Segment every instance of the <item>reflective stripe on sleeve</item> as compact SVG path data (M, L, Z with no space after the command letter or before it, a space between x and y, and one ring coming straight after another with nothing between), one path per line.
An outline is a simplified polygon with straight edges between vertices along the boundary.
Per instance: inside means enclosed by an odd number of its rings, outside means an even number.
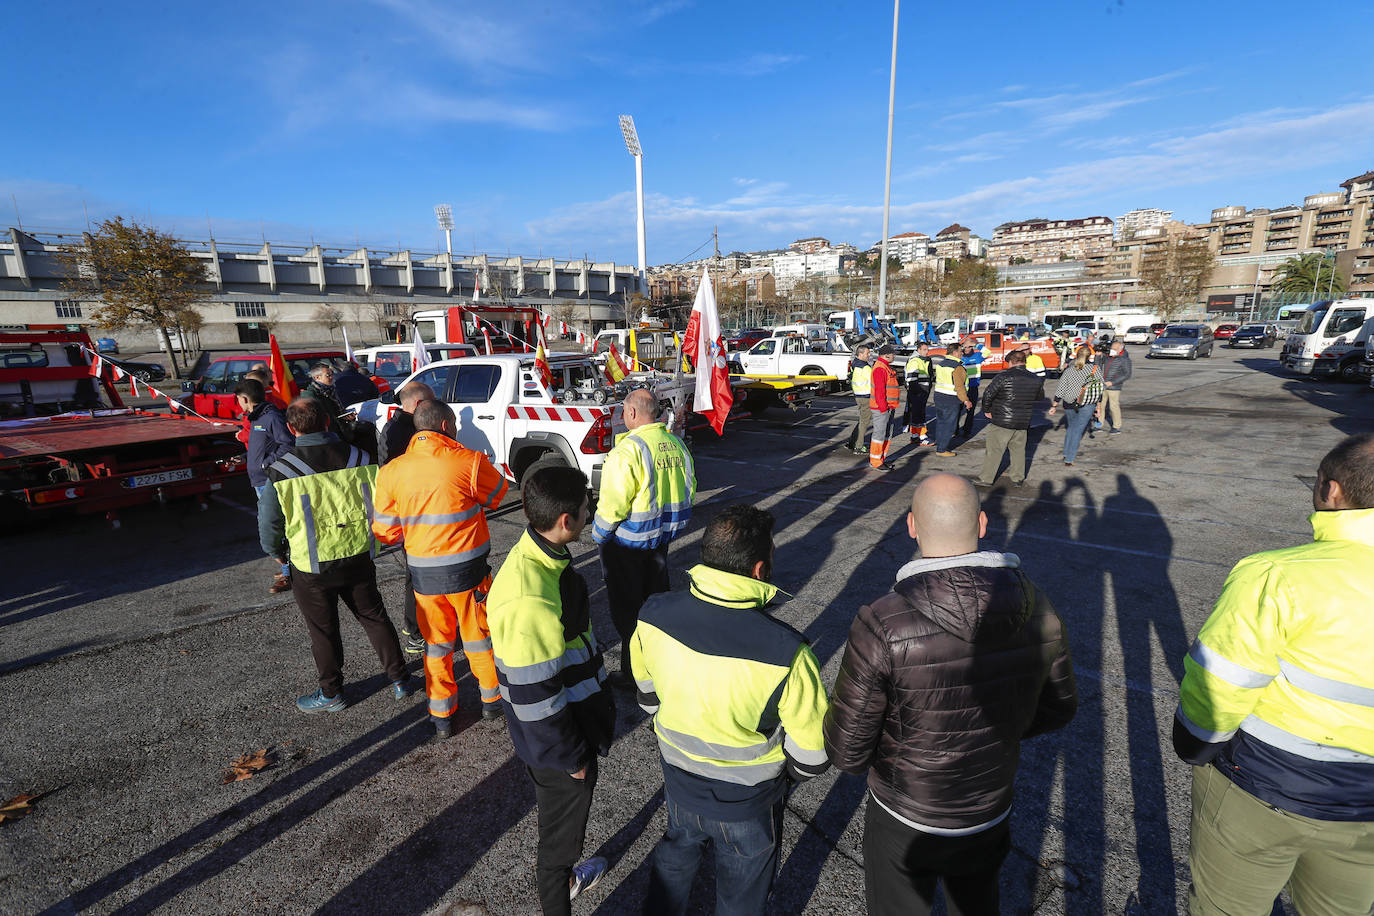
M374 514L373 521L379 524L392 526L399 525L402 520L400 517L382 514Z
M747 762L757 760L778 746L782 740L781 729L775 730L772 736L762 742L743 747L720 744L706 741L695 736L673 730L657 721L654 726L661 738L670 742L685 753L725 761Z
M1221 743L1229 740L1235 733L1235 729L1225 732L1216 732L1205 729L1192 721L1184 712L1181 703L1176 711L1176 718L1185 728L1191 734L1199 740L1209 744Z
M1294 686L1325 699L1368 707L1374 707L1374 689L1360 686L1314 674L1281 659L1279 663L1280 670L1286 680Z
M507 702L518 719L525 722L538 721L550 717L566 707L568 699L565 691L561 691L557 694L547 699L533 703L517 703L512 701L506 685L501 685L499 689L501 697Z
M1293 734L1259 718L1252 714L1241 723L1239 729L1263 742L1293 754L1313 760L1374 765L1374 757L1350 749L1312 741Z
M482 502L482 506L486 508L490 508L495 500L501 496L509 488L506 482L503 478L492 490Z
M507 683L515 685L525 685L541 683L555 677L565 668L588 661L592 658L590 651L581 645L567 648L562 656L548 661L522 666L512 666L498 656L495 661Z
M802 768L807 770L818 766L823 768L828 767L828 757L824 749L814 750L803 748L794 741L790 735L785 735L783 743L785 754Z
M1232 661L1199 641L1195 640L1187 655L1204 670L1227 682L1243 688L1257 688L1267 686L1275 676L1247 668Z

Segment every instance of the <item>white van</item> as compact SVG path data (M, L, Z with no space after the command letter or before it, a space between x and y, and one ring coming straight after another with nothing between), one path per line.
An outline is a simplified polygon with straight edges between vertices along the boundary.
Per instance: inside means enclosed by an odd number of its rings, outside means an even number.
M1360 381L1363 376L1361 364L1371 332L1374 328L1374 299L1341 299L1315 303L1303 312L1298 327L1288 334L1280 359L1285 368L1302 375L1334 375L1346 381Z
M1005 328L1025 329L1029 332L1030 324L1030 319L1025 316L1009 314L992 314L975 315L972 320L972 332L1001 330Z
M950 318L936 326L935 331L941 344L947 345L960 341L970 333L972 329L969 320L962 318Z

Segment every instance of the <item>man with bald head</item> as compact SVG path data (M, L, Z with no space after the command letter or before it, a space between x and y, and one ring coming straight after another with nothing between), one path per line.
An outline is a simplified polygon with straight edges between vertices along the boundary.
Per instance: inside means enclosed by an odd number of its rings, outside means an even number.
M869 771L864 841L867 911L874 916L930 913L939 883L943 885L948 910L969 916L999 913L998 870L1010 847L1010 816L1020 740L1067 725L1078 705L1067 637L1054 607L1019 567L1016 555L977 549L988 523L972 483L951 473L925 478L914 490L906 528L922 554L901 568L892 591L857 612L824 726L826 749L835 767L854 774Z
M621 640L620 671L610 679L614 685L629 690L633 685L629 655L631 640L642 604L652 594L669 591L667 559L669 543L684 532L690 520L696 488L693 460L685 444L658 419L659 405L651 390L637 388L626 397L621 408L627 431L607 457L603 468L592 536L599 545L611 616Z

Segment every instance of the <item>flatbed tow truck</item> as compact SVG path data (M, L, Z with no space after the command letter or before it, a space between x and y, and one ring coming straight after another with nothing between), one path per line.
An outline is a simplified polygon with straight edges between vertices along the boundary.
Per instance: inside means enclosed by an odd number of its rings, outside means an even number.
M118 528L118 510L127 506L198 496L204 509L206 497L243 471L243 448L235 438L238 424L210 421L177 413L157 413L125 406L107 368L100 379L92 377L89 354L94 350L87 333L33 326L0 331L0 524L11 526L58 512L102 513Z

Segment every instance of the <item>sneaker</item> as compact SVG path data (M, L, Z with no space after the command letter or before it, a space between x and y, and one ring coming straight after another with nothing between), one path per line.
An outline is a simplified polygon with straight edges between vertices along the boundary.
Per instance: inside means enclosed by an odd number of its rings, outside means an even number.
M391 689L393 699L400 701L407 699L411 694L411 688L408 678L392 682Z
M934 453L939 457L953 457L957 456L957 452L950 450L952 451L942 451Z
M852 450L855 455L863 456L867 456L870 454L870 450L865 447L856 447Z
M871 470L886 472L894 470L895 466L889 463L884 463L880 465L870 465Z
M425 653L427 645L426 641L419 635L403 628L401 631L401 648L406 655L415 656L420 656Z
M980 478L975 478L971 481L978 487L992 487L995 483L991 481L986 481Z
M928 438L923 438L918 442L919 446L926 447L935 446L935 441Z
M1103 425L1101 421L1095 420L1092 423L1092 429L1095 431L1099 431L1103 429Z
M341 693L332 697L324 696L322 690L318 690L312 694L300 697L296 702L297 709L304 713L331 712L343 711L347 705Z
M609 869L609 864L604 857L594 856L574 866L569 888L569 901L574 900L582 893L595 887Z
M272 584L269 588L269 593L274 594L279 594L291 590L291 579L289 575L277 574Z
M483 703L481 710L481 718L486 721L493 721L503 719L504 717L500 702Z
M1119 428L1115 428L1110 430L1108 434L1113 435L1119 434L1123 431Z

